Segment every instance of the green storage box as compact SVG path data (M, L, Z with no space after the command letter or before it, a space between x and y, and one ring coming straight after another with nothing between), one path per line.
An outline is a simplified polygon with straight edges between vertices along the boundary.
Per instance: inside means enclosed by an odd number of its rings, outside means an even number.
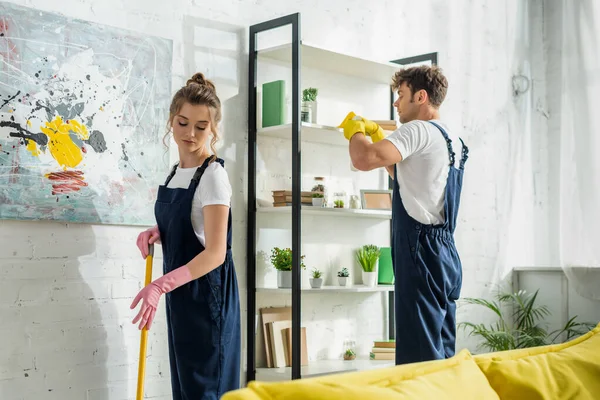
M285 80L278 80L262 84L262 127L268 127L282 125L285 123Z
M390 247L382 247L379 261L378 272L378 284L394 284L394 274Z

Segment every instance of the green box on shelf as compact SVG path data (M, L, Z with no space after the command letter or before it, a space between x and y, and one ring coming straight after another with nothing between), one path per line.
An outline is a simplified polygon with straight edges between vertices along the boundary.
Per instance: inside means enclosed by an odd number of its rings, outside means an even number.
M379 260L378 273L378 284L394 284L394 274L392 262L391 251L391 247L382 247Z
M262 85L262 126L265 127L283 125L285 118L285 80L276 80L278 81L267 82Z

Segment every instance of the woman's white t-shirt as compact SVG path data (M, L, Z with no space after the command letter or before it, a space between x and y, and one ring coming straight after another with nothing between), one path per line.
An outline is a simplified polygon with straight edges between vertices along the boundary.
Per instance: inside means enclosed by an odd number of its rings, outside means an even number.
M204 218L202 210L204 206L215 205L223 205L230 206L231 202L232 190L226 170L220 163L215 161L209 164L200 180L194 195L192 203L191 219L193 228L202 246L205 246ZM183 168L177 167L175 174L168 184L167 188L188 188L198 167L188 168Z

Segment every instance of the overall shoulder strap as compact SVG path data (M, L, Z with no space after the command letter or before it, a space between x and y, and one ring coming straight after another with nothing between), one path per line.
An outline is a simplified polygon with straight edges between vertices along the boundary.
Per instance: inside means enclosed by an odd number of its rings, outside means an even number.
M172 168L170 173L167 178L164 184L166 187L175 174L177 168L179 164L180 163L176 163Z
M454 166L455 160L455 152L453 151L452 142L447 133L440 125L432 121L427 121L436 127L440 130L443 136L446 141L449 155L450 164L448 165L453 166Z
M217 156L211 155L213 156L208 157L203 163L196 171L192 180L194 183L198 183L200 180L207 167L209 166L211 162L219 162L224 168L224 160L221 159L216 157Z

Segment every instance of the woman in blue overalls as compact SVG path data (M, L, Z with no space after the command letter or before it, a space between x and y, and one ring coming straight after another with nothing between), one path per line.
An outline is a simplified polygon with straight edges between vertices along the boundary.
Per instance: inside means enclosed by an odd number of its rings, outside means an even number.
M175 95L171 104L169 121L180 159L159 189L155 208L156 226L140 234L137 243L143 257L147 256L149 243L161 243L163 256L163 276L142 289L134 299L131 308L135 308L140 300L143 304L132 323L139 323L139 328L150 328L161 294L165 295L173 400L218 400L225 392L239 388L241 355L239 293L231 249L232 242L230 200L232 192L223 161L215 156L214 144L218 138L217 126L221 118L221 104L213 84L198 72ZM213 155L209 155L206 144L212 134L210 145Z

